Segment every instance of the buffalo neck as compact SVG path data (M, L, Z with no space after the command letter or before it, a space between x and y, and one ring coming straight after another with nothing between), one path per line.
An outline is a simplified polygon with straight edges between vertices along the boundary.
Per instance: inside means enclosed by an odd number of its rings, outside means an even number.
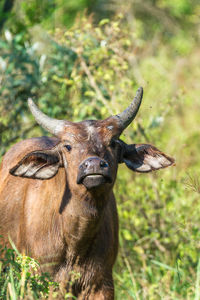
M104 223L105 211L109 201L110 193L106 193L102 190L94 191L88 191L83 188L76 189L76 191L71 190L66 182L66 186L62 201L60 208L60 212L62 216L65 241L68 246L67 254L74 256L84 256L102 230L102 227Z

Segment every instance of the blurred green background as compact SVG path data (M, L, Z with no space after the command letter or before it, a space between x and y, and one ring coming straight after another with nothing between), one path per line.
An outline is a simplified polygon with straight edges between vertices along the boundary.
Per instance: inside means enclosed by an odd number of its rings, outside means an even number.
M199 172L200 168L200 3L196 0L126 0L125 2L117 0L42 0L0 0L0 160L9 147L22 139L48 134L35 123L27 107L27 98L32 97L42 110L52 117L77 121L85 119L100 119L121 111L129 104L139 86L144 86L144 100L136 119L123 134L122 139L129 143L151 143L169 155L176 159L176 166L150 174L137 174L120 165L115 190L118 205L120 224L120 248L118 258L114 271L116 299L167 299L200 299L200 205L199 200L200 186ZM23 263L18 263L18 268L10 253L1 264L8 266L7 272L3 272L0 264L0 299L35 299L47 297L58 297L57 287L51 287L50 281L39 278L41 284L32 284L29 275L22 286Z

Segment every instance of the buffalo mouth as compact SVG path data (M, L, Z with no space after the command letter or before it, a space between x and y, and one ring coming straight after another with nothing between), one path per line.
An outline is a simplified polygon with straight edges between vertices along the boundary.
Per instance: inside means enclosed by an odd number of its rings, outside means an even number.
M77 178L77 182L78 184L82 184L88 189L95 188L100 186L106 183L112 183L112 179L111 176L107 175L105 175L98 173L93 173L91 174L87 174L79 178Z

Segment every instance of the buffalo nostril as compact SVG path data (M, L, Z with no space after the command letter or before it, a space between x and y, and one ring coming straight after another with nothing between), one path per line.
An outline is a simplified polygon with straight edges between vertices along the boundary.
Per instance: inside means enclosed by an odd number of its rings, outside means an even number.
M109 165L104 161L100 161L100 167L103 168L107 167Z

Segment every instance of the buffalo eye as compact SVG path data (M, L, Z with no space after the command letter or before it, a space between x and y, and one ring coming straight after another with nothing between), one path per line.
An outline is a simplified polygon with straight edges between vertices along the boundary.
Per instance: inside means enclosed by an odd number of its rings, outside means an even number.
M65 148L70 152L72 148L71 145L65 145Z

